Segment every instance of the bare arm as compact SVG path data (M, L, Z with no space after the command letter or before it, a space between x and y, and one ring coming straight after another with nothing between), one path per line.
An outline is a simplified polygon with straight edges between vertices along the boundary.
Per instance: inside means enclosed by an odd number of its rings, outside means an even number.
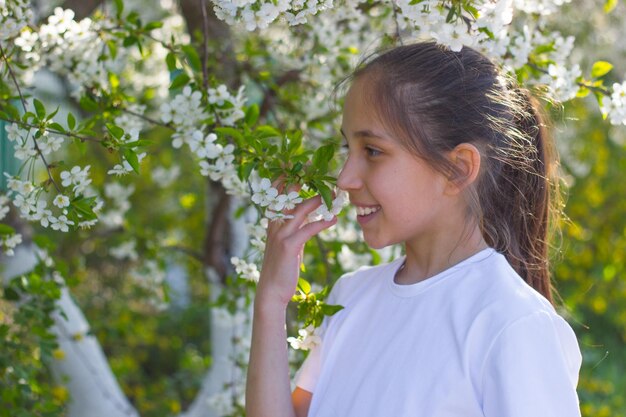
M251 349L246 390L246 417L307 417L311 394L301 389L296 389L292 395L290 387L285 321L286 308L296 289L303 247L306 241L322 230L335 224L336 219L305 224L307 215L321 204L321 200L317 197L308 200L298 206L293 212L294 218L280 223L272 221L268 229L268 236L264 260L255 300Z

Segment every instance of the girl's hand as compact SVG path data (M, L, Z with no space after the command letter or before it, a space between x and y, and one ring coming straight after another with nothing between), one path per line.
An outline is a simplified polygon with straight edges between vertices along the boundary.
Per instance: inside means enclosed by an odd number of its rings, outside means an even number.
M307 216L321 205L322 201L320 195L304 201L292 210L283 213L293 215L293 219L270 221L268 227L266 247L256 295L257 302L266 305L272 305L285 308L295 293L302 259L304 244L312 237L321 231L333 225L337 222L336 216L330 221L319 220L315 222L307 223Z

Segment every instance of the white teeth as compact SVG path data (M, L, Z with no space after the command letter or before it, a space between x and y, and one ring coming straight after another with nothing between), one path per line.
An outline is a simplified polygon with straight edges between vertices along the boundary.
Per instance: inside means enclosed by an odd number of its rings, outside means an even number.
M363 216L371 214L376 212L380 210L380 206L376 206L378 207L356 207L358 215Z

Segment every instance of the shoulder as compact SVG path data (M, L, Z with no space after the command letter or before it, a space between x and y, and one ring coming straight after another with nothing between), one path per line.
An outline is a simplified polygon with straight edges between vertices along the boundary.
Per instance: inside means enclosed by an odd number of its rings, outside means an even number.
M480 293L480 297L475 298L473 306L484 314L493 315L492 319L501 325L505 325L523 317L539 312L543 312L547 314L556 314L555 309L549 301L522 279L511 266L503 255L494 251L484 262L477 263L469 266L468 274L473 276L467 283L476 286L475 290Z

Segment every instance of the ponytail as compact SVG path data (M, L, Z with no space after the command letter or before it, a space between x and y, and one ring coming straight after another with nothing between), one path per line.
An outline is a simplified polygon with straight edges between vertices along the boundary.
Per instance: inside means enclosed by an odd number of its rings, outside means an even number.
M558 199L558 183L555 179L556 154L535 98L526 90L513 88L511 92L519 110L514 116L515 127L508 134L509 141L498 149L496 158L500 165L499 175L491 175L491 186L478 187L479 198L482 214L482 227L483 235L488 244L505 255L510 264L525 281L552 303L552 299L548 255L553 213L554 200Z

